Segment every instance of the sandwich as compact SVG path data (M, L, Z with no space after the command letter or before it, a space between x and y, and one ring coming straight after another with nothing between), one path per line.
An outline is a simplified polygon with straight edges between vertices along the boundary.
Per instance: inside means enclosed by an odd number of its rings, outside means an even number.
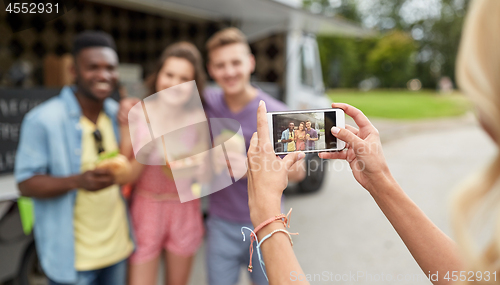
M129 178L131 171L131 166L128 159L117 151L109 152L102 153L99 157L96 167L96 169L109 169L113 174L115 178L115 182L118 184L125 184Z

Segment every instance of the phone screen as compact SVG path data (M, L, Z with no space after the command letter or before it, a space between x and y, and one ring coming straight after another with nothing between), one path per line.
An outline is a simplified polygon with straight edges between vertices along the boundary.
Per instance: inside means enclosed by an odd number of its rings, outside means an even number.
M337 138L333 136L329 130L334 126L338 126L336 120L337 115L335 110L329 110L327 111L297 112L292 112L272 114L273 138L274 149L276 153L286 153L296 151L306 151L315 152L325 150L337 150Z

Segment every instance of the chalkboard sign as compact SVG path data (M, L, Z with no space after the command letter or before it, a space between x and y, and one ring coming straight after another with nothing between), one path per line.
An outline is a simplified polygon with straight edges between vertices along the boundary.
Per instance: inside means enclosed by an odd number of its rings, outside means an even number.
M0 88L0 174L12 173L14 169L15 155L19 139L21 122L26 113L44 101L60 93L60 89L48 89L44 88L24 89L6 89Z

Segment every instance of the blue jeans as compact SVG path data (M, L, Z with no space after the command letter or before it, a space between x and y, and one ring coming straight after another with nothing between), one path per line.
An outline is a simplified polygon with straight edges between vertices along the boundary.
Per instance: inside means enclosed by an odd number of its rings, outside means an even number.
M49 285L125 285L126 283L127 259L126 259L113 265L100 269L85 271L77 271L77 280L75 284L60 283L50 280L49 281Z

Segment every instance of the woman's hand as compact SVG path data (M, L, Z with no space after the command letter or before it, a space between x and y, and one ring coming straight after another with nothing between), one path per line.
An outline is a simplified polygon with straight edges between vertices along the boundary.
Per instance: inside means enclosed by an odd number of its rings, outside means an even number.
M248 169L247 173L248 181L249 206L252 223L256 226L265 220L273 216L280 214L281 196L288 183L288 171L293 164L306 156L303 152L294 152L287 155L282 159L276 156L270 139L266 112L266 107L264 101L260 101L257 113L257 132L253 134L251 139L247 157Z
M117 116L119 124L122 125L128 126L128 115L131 108L139 102L140 102L140 99L133 97L128 97L120 100L118 115Z
M372 194L377 191L384 188L387 183L396 183L393 178L389 170L385 159L383 153L378 131L361 111L350 105L341 103L333 103L331 108L339 108L343 109L345 113L354 119L355 123L359 126L359 130L346 124L346 129L333 127L331 131L334 136L341 140L345 141L347 145L345 149L339 152L328 152L320 153L319 157L325 159L345 159L349 164L355 178L359 183Z

